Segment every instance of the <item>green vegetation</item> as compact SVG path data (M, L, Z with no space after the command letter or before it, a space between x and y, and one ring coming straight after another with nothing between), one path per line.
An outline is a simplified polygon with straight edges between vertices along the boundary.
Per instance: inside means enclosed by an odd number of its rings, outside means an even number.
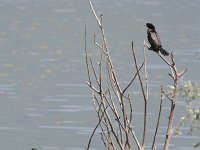
M180 125L177 129L176 127L174 134L177 135L181 135L181 128L186 124L188 125L189 123L190 128L187 134L189 135L193 135L197 130L200 130L200 84L196 84L192 83L189 81L187 81L180 87L178 92L180 96L185 98L186 100L186 115L181 117ZM200 140L199 142L193 145L193 147L199 147L200 145Z
M200 52L196 52L196 58L199 59L200 59Z
M200 85L197 85L193 84L190 81L186 82L185 82L183 86L180 87L179 91L179 95L186 98L186 106L187 116L181 118L182 125L184 122L188 120L191 124L190 131L189 130L188 134L192 135L194 129L198 129L199 128L200 118Z

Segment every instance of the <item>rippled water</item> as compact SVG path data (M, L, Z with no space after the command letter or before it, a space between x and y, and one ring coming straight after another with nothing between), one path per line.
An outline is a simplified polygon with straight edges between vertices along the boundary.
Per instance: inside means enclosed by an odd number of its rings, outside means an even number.
M81 150L87 143L90 135L97 121L91 100L90 91L85 82L87 78L86 68L84 59L84 26L85 20L87 21L88 39L92 44L92 37L94 32L98 33L96 22L90 11L88 1L74 0L0 0L0 113L0 143L1 149L6 150L16 149L25 150L35 147L41 150ZM130 44L133 39L134 41L138 56L138 61L142 60L142 48L143 40L146 39L146 30L143 25L147 22L152 22L157 25L164 47L169 50L173 50L177 59L178 66L183 69L187 67L189 69L188 73L184 76L184 80L190 80L198 82L200 74L198 63L200 63L195 57L195 53L200 51L200 20L199 16L200 12L200 3L198 0L190 1L185 0L181 1L160 1L156 0L152 1L148 0L143 1L135 0L114 1L97 0L92 3L99 12L104 14L104 22L112 57L121 82L124 86L130 81L133 67L130 48ZM148 73L151 80L150 85L150 90L153 91L158 88L162 80L167 79L164 83L168 83L169 79L166 74L168 68L162 63L155 53L148 52ZM194 136L182 136L178 138L173 137L170 149L177 150L183 149L190 150L192 144L199 141L198 133ZM166 126L161 127L157 146L159 150L162 147L164 130ZM184 104L180 98L177 108L177 118L184 112ZM136 111L135 115L139 123L141 122L141 104L136 104ZM101 143L96 138L93 145L95 149L100 149ZM155 118L156 110L150 110L149 115L150 120ZM89 45L89 49L92 56L96 56L99 54ZM163 118L167 120L168 104L163 109L164 111ZM153 100L149 108L153 108L157 103L157 99ZM150 124L148 132L153 133L154 126ZM178 118L175 124L178 125ZM147 148L152 145L147 144ZM187 131L188 127L183 130ZM140 125L136 128L140 129Z

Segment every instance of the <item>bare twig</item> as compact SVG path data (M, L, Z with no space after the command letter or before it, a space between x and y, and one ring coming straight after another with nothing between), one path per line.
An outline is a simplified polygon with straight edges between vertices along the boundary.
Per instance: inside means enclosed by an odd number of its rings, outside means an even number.
M129 95L128 94L128 98L130 109L130 113L129 122L131 125L133 114L133 108L131 100ZM129 126L130 126L130 125L129 124Z
M100 83L96 72L95 68L91 59L89 59L90 61L91 66L93 71L93 73L96 79L97 84L100 85Z
M180 79L187 71L187 68L185 69L178 74L180 75L178 75Z
M162 93L171 101L173 101L173 99L163 90L163 86L162 89Z
M100 93L96 88L92 86L92 84L86 81L86 82L92 90L99 94Z
M146 54L145 43L143 47L144 57L144 63L145 77L145 85L146 83L145 87L146 89L145 88L146 92L146 98L148 101L148 81L147 68L147 59ZM145 42L145 41L144 40L144 42Z
M130 86L133 82L137 76L138 74L138 72L136 72L131 81L125 88L122 92L122 94L123 96L126 91ZM139 72L141 70L144 65L144 61L140 67L139 68Z
M103 41L106 53L107 53L107 58L109 59L107 59L110 65L109 66L112 74L111 74L114 81L116 85L115 85L117 89L117 93L120 98L121 93L121 89L118 82L115 71L114 70L114 69L111 58L110 57L109 51L107 45L106 36L105 38L105 33L102 22L102 14L100 18L100 20L98 17L95 11L91 1L90 2L90 6L95 17L97 21L101 31L103 39Z
M139 69L137 63L138 65L137 61L135 51L133 44L133 41L132 44L132 50L133 54L134 62L136 69L139 79L141 87L144 100L147 101L145 93L144 88L140 74Z
M133 44L133 41L132 44L132 49L134 60L135 66L138 73L138 76L142 92L144 101L144 123L143 132L143 136L141 148L144 149L145 140L146 136L146 132L147 118L146 119L147 115L147 98L145 93L144 86L142 82L142 80L139 72L139 68L138 68L136 56L135 51Z
M103 48L100 44L96 42L96 34L94 32L94 44L96 44L102 51L103 49Z
M89 81L89 85L91 85L90 73L89 68L88 60L87 51L87 37L86 39L87 36L86 23L85 21L85 37L84 35L85 43L85 59L87 68L87 72Z
M167 65L171 66L170 62L160 53L160 52L159 50L158 54L164 61Z
M143 150L142 149L137 138L135 133L131 125L130 124L130 129L133 137L139 150Z
M100 124L102 119L103 119L105 111L106 111L107 107L106 107L103 112L101 117L100 117L99 121L93 131L89 140L88 145L86 149L89 150L90 144L95 132L96 132L97 129Z
M152 147L151 149L154 150L154 146L156 138L159 125L160 121L161 114L162 108L163 94L163 88L161 85L161 91L160 92L161 96L160 94L161 99L160 102L160 106L157 120L156 130L155 131L153 140Z

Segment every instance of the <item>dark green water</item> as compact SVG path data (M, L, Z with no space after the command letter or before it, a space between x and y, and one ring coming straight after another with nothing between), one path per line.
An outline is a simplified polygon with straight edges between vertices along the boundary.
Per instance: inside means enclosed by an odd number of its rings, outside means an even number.
M88 39L88 48L92 56L99 56L97 50L91 46L94 32L98 33L98 27L92 14L87 0L0 0L0 146L2 150L27 150L35 147L41 150L77 150L82 149L87 143L90 135L97 121L92 105L90 91L85 82L87 77L84 54L84 25L87 20ZM143 25L147 22L153 22L156 26L162 40L163 47L168 50L173 50L177 60L178 67L182 69L188 68L188 72L184 77L181 82L188 80L199 82L200 71L199 68L200 61L195 58L195 53L200 51L200 1L196 0L169 1L149 0L142 1L138 0L127 0L121 1L117 0L95 0L93 3L97 11L104 14L104 23L109 47L122 85L126 84L130 81L133 71L133 67L131 53L131 41L134 41L138 56L138 60L142 61L143 44L144 38L146 41L146 29ZM150 91L158 90L161 82L169 84L168 69L155 53L148 52L148 70L150 82ZM198 142L200 133L197 133L192 137L185 135L178 138L172 137L170 149L177 150L190 150L193 143ZM154 125L152 122L157 112L154 108L158 104L159 96L152 98L149 109L149 121L148 134L153 133ZM142 102L136 104L136 120L141 123L136 128L141 129L142 123ZM177 117L175 126L178 125L179 118L184 112L184 100L179 98L177 109ZM158 149L162 149L162 141L164 136L166 125L164 120L159 132ZM101 149L102 144L98 139L98 134L93 144L94 149ZM165 104L163 118L167 120L167 113L169 109L169 105ZM151 145L147 143L147 149ZM188 130L187 126L184 130Z

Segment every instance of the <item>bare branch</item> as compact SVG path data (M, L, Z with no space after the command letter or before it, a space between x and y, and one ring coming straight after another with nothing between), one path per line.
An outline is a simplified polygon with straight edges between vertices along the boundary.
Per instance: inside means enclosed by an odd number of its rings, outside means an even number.
M93 13L96 18L97 21L99 26L100 26L101 29L102 26L101 21L99 19L94 9L91 1L89 3Z
M96 34L94 32L94 44L98 46L102 51L103 49L103 48L100 44L96 42Z
M130 109L130 113L129 122L131 125L133 114L133 109L131 100L129 95L128 94L128 98Z
M163 88L161 85L160 97L161 97L159 111L157 121L156 129L154 135L152 146L152 148L150 149L154 150L154 146L156 138L159 125L160 121L161 114L162 110L162 106L163 96Z
M90 63L92 67L93 73L96 79L97 84L100 85L99 78L98 80L97 74L92 61L93 60L89 59L90 61Z
M186 73L188 69L186 67L186 69L182 71L178 74L179 78L180 78Z
M144 44L143 48L144 56L144 63L145 77L145 81L146 87L145 85L146 89L146 98L148 101L148 81L147 68L147 60L146 53L145 44ZM145 41L143 42L145 43Z
M86 23L85 21L85 37L84 35L85 43L85 58L87 69L87 71L89 83L91 85L90 73L89 68L88 60L87 51L87 37L86 39L87 36Z
M135 133L130 123L130 129L133 137L139 150L143 150L142 149L137 138Z
M176 98L178 87L179 80L182 75L188 70L186 69L180 73L177 70L175 60L173 53L172 51L171 55L171 59L172 63L170 64L169 64L166 62L169 66L171 70L171 75L173 78L173 83L174 81L173 85L174 87L173 92L171 97L170 97L163 91L162 91L167 97L171 102L171 107L169 117L168 124L168 128L167 128L165 140L164 147L165 150L168 150L169 145L172 132L172 130L174 119L176 104Z
M159 50L158 54L166 63L167 65L172 66L168 60L160 53L160 52Z
M93 131L89 140L88 145L86 149L89 150L90 144L95 132L96 132L97 129L100 124L102 119L104 116L105 110L106 112L107 107L106 107L103 112L101 117L100 117L99 121Z
M124 95L125 91L128 89L135 79L137 77L138 73L137 71L136 73L133 77L131 81L125 88L122 92L122 95ZM139 72L141 70L144 64L144 62L143 62L139 69Z
M163 89L163 87L161 92L171 101L173 101L173 98L170 97Z
M138 73L138 76L142 92L144 100L144 122L143 133L142 146L141 146L143 150L144 148L145 141L146 135L146 128L147 122L146 124L147 120L147 117L146 119L147 115L147 98L145 94L144 88L141 77L139 72L139 68L138 68L136 56L135 51L133 44L133 41L132 44L132 49L134 60L135 66Z
M118 96L121 95L121 89L118 82L115 71L113 66L112 61L110 57L109 51L107 45L106 36L105 38L105 33L102 22L102 17L103 15L100 16L100 20L98 17L90 0L90 6L95 17L97 21L100 28L103 40L104 45L107 58L111 72L112 78L115 84L117 91Z
M92 90L99 94L100 93L96 88L92 86L92 84L86 81L86 82Z
M132 43L132 50L133 54L134 62L136 69L139 79L141 87L144 100L145 101L147 101L144 90L144 88L140 74L139 69L137 63L138 65L137 61L135 51L133 44L133 41Z
M111 132L110 134L109 124L108 126L107 121L109 122L110 119L108 114L107 111L106 109L104 117L105 116L104 118L103 116L102 122L106 127L107 132L107 136L102 126L101 127L101 123L100 125L102 133L102 136L103 134L109 144L113 147L114 150L116 150L115 145L114 145L112 137L110 136ZM99 102L96 96L95 95L94 93L93 96L93 100L94 98L93 103L93 104L97 113L98 118L100 118L101 114L100 116L100 112L102 115L102 108L103 110L108 106L105 106L105 104L102 100L99 104ZM96 107L94 100L95 100L99 108Z
M144 41L144 45L143 49L144 53L144 60L142 64L138 65L136 54L132 41L132 51L136 72L133 76L131 80L122 91L114 68L108 47L106 39L105 32L103 25L103 15L97 15L97 14L90 0L90 7L100 29L101 37L101 41L96 41L96 34L94 34L93 44L101 51L101 55L98 64L98 68L94 65L92 60L88 58L87 52L86 29L86 24L85 27L85 50L86 56L85 60L87 66L88 82L86 82L92 90L93 98L93 103L99 120L91 136L87 147L89 148L93 137L98 127L100 128L101 132L101 138L105 147L107 150L112 149L116 150L119 149L123 150L127 149L131 150L133 146L132 145L132 138L133 138L139 150L144 150L146 138L147 128L147 104L149 95L148 90L147 60L146 51L146 46L149 50L148 44ZM168 127L165 140L164 149L166 150L168 149L171 133L174 118L174 114L176 105L176 95L178 87L178 82L180 78L187 70L187 69L179 73L176 67L175 60L172 52L170 57L164 57L159 51L158 54L161 58L168 66L171 69L169 74L173 82L174 88L170 96L164 91L161 85L161 99L156 128L152 145L152 150L153 150L158 130L160 119L162 107L162 102L165 95L171 102L171 108L168 123ZM133 116L133 109L132 100L130 97L129 93L125 94L127 90L133 83L136 79L138 77L141 93L142 91L142 98L144 101L144 115L142 139L141 146L131 125ZM140 71L144 66L144 72Z

